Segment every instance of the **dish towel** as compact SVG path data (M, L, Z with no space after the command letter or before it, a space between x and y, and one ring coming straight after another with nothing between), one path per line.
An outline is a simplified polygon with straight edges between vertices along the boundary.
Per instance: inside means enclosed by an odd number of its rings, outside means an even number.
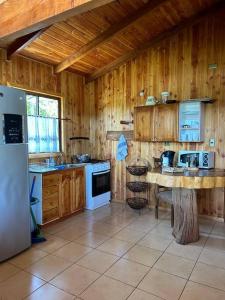
M123 134L119 137L119 138L117 146L117 152L116 159L120 161L124 160L128 154L128 148L126 139Z

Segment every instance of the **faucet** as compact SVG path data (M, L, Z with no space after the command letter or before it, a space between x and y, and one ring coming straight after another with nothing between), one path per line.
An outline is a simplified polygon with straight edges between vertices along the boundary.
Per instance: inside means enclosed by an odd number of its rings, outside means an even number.
M60 165L64 163L64 155L62 152L58 154L60 155L57 156L57 164Z

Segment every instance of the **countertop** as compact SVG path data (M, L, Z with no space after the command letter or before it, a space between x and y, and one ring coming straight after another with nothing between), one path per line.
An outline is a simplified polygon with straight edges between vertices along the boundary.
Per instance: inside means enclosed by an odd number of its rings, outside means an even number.
M57 172L61 171L65 171L77 168L84 167L89 163L77 163L75 164L66 164L54 166L49 166L34 164L29 165L29 172L32 173L39 173L43 174Z
M158 184L166 187L177 188L200 189L225 188L225 174L224 169L198 170L194 172L192 171L186 171L183 173L171 173L163 172L159 169L154 169L149 171L147 175L147 181L154 184Z

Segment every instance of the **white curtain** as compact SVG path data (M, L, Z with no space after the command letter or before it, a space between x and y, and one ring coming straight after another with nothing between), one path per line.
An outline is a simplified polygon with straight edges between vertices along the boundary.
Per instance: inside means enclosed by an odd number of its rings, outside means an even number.
M54 118L46 118L35 116L28 116L28 137L29 149L29 153L50 152L59 152L59 123L58 119Z

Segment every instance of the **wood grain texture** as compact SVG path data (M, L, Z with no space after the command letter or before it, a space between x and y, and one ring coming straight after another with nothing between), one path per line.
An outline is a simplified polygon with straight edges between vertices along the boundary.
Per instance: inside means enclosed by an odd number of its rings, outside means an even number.
M68 139L72 136L89 136L89 125L88 118L89 120L88 110L85 106L84 95L84 77L68 72L63 72L59 75L54 74L52 66L18 56L13 57L11 61L7 61L6 51L0 49L0 84L20 88L32 92L40 93L48 95L56 96L61 98L61 105L62 117L65 119L71 119L71 121L62 121L62 128L63 150L68 161L73 153L74 154L82 152L85 144L83 141L71 141Z
M108 65L112 63L111 68L115 68L115 62L123 63L124 58L131 59L130 53L137 55L143 44L146 45L145 49L151 46L151 41L162 34L165 39L168 35L168 30L175 29L181 24L206 9L211 9L214 4L221 0L173 0L161 1L149 0L147 6L150 7L159 4L155 9L151 10L145 11L145 15L138 19L123 30L119 30L104 40L104 33L113 32L112 28L116 28L128 18L133 15L135 20L135 13L138 17L138 11L142 10L146 4L147 0L121 0L119 1L113 1L108 4L70 18L65 21L55 24L25 49L22 52L24 55L57 65L69 57L79 59L70 66L70 69L79 71L88 74L93 74L92 79L96 76L96 71L99 77L99 72L108 71Z
M203 150L216 152L216 168L225 168L225 137L224 133L225 123L225 54L224 25L225 13L222 11L215 16L212 15L197 25L188 27L174 36L163 41L145 51L135 59L108 73L85 86L85 100L89 103L90 119L90 148L93 156L104 159L111 159L112 165L112 190L113 198L119 201L125 201L126 170L125 165L131 158L139 156L148 159L153 163L153 157L159 157L163 150ZM186 143L171 143L167 146L163 143L139 142L128 142L129 152L126 162L117 162L115 158L117 142L106 140L106 132L112 130L133 130L133 125L120 125L120 120L132 120L135 106L145 105L146 97L152 95L159 98L161 91L169 91L172 99L180 100L192 98L211 97L217 100L214 104L207 104L205 112L205 142L200 144ZM198 190L198 203L199 213L215 216L223 217L224 193L223 188L213 190ZM216 142L215 147L209 148L209 140L213 136ZM209 69L208 64L217 63L217 69ZM140 97L139 92L145 89L145 97Z
M186 244L196 242L199 240L199 230L198 213L197 202L196 191L191 189L174 188L172 192L173 203L174 207L174 221L173 234L178 244Z
M195 173L190 172L190 175L187 173L178 174L162 173L161 170L156 170L152 169L154 170L148 172L147 177L147 181L151 183L156 184L167 187L174 188L198 189L204 189L225 188L225 172L221 170L221 171L218 170L214 172L212 171L209 172L201 170Z
M87 11L111 2L114 0L80 0L76 1L72 0L59 1L45 0L46 1L36 0L29 1L25 0L20 0L19 2L15 0L9 0L0 4L0 13L1 17L0 24L0 38L1 43L6 43L14 39L38 30L48 26L66 19L70 17Z
M161 5L162 3L168 1L166 0L152 0L139 9L134 12L121 20L120 22L114 24L95 38L86 44L77 51L75 51L71 54L65 59L56 66L55 70L56 74L66 69L70 66L84 57L91 52L91 51L105 43L109 40L111 39L117 34L123 31L130 25L145 15L150 11Z

